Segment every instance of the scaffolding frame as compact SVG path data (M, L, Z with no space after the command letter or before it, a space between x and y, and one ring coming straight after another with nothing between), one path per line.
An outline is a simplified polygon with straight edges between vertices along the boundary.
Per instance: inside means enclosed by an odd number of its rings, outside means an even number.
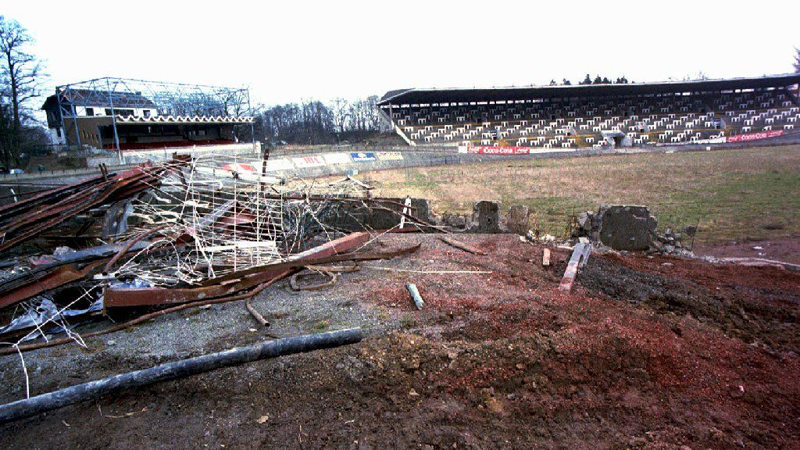
M56 87L56 91L61 127L65 134L66 146L82 146L77 121L90 116L78 115L77 107L107 106L111 111L112 126L117 153L121 161L122 157L117 127L117 110L122 109L141 108L156 109L158 116L217 116L237 118L252 117L253 113L248 88L236 88L217 86L108 77L103 77ZM70 120L75 129L75 142L71 142L65 123ZM254 125L250 120L250 133L255 146Z

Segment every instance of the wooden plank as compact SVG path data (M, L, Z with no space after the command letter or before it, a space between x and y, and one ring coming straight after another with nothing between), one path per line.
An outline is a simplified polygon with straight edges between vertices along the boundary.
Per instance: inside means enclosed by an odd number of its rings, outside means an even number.
M406 219L406 215L409 214L409 206L411 206L411 199L410 197L406 197L404 204L405 205L402 211L401 219L400 223L399 228L402 229L404 228Z
M456 240L442 236L439 236L439 240L440 240L454 247L467 252L484 256L488 254L483 251L471 246Z
M563 278L559 286L559 290L566 292L570 292L579 268L585 265L591 251L591 244L578 243L574 248Z

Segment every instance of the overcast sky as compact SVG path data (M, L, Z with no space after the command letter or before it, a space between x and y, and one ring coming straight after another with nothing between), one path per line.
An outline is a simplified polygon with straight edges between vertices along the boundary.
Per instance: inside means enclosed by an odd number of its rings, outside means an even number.
M55 85L108 76L250 88L253 101L268 104L298 101L305 98L365 97L404 87L475 87L545 84L554 79L581 80L587 72L613 78L623 75L636 82L678 79L701 72L712 78L754 76L791 72L795 46L800 48L800 1L585 2L553 1L549 3L489 1L478 2L408 1L399 2L297 1L247 3L241 2L172 1L94 2L73 0L56 8L37 1L6 1L0 14L19 21L38 40L32 50L47 62L50 92Z

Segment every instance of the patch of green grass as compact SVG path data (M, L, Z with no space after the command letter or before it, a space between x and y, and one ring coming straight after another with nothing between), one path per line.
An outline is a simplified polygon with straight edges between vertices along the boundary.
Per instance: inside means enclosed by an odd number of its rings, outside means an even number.
M786 237L800 233L800 145L702 152L681 152L670 154L648 154L533 160L510 160L427 168L405 169L372 173L370 177L379 183L377 195L394 196L412 195L429 198L436 212L471 213L472 202L485 199L502 201L504 211L513 205L527 205L543 233L561 235L573 215L585 210L596 210L600 204L632 204L648 206L658 219L660 228L679 228L700 223L697 241L722 241L747 237L756 238Z
M415 327L417 323L416 324L416 319L412 316L408 314L405 314L400 320L400 327L404 329L411 329Z
M329 321L328 319L317 322L314 326L313 329L314 332L321 332L325 330L330 326Z
M758 174L740 174L732 175L724 182L711 182L696 190L675 195L672 202L662 205L662 212L672 217L680 217L684 223L698 223L705 232L702 237L707 241L716 241L749 238L758 239L790 234L800 233L800 224L797 219L800 214L800 173L789 171L772 170Z

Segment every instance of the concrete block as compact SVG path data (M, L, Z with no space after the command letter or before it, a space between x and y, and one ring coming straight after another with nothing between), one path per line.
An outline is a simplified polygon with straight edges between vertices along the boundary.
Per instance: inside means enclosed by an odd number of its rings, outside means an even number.
M650 215L648 207L636 206L617 205L611 206L605 205L600 208L598 214L601 218L600 222L599 239L603 244L616 250L631 250L640 251L647 250L652 242L656 231L656 219Z
M519 205L513 205L507 213L505 225L509 232L521 235L525 235L528 230L529 209L527 206Z
M473 212L471 221L472 223L470 231L480 233L500 233L500 202L483 200L484 201L478 201L473 204Z

